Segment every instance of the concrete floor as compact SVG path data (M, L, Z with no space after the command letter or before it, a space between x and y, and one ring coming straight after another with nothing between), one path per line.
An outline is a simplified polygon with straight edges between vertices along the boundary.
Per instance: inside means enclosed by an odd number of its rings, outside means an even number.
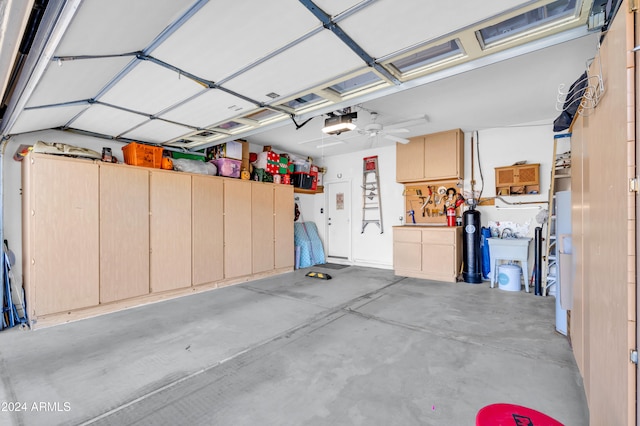
M524 405L543 412L568 425L588 425L588 411L582 383L567 339L554 331L554 299L490 288L488 284L442 283L394 276L393 271L351 266L337 271L316 267L41 330L29 331L13 329L0 332L0 425L62 425L71 424L126 425L474 425L476 413L485 405L502 402ZM334 279L326 281L303 276L311 269L329 273Z

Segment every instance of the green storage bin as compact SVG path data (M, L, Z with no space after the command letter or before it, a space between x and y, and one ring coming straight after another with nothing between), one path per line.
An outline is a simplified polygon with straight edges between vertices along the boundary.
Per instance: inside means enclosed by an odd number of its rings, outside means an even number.
M195 154L182 152L172 151L172 158L183 159L195 160L202 161L206 161L206 156L202 155Z

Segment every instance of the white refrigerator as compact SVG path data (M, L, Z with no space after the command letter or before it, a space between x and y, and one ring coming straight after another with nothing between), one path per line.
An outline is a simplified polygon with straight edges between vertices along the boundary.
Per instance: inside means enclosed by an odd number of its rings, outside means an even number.
M571 310L572 296L573 278L572 269L571 220L571 191L560 191L555 194L556 198L556 228L557 282L555 292L555 302L556 310L555 327L558 332L567 335L567 310Z

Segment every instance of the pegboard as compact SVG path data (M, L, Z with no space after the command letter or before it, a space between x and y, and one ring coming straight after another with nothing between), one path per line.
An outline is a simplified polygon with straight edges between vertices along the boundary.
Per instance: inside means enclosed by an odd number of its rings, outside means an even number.
M458 198L458 194L462 194L462 188L459 184L459 180L445 180L405 185L404 193L405 203L405 223L414 223L409 212L413 210L416 224L447 224L446 209L449 205L454 206ZM456 208L456 216L461 216L463 210L464 204Z

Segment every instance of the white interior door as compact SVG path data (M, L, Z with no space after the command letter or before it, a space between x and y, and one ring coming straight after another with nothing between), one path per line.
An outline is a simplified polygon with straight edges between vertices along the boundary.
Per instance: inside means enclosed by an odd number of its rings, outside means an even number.
M335 258L349 259L351 234L351 222L350 218L351 206L351 194L349 182L336 182L326 184L328 213L327 218L327 236L326 240L327 252L327 256Z

